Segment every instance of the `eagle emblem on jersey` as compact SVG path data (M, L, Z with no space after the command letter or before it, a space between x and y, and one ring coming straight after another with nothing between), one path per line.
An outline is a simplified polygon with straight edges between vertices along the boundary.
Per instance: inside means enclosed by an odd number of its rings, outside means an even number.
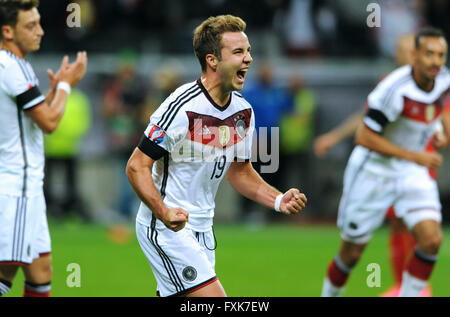
M160 128L157 126L153 126L148 135L149 139L155 143L158 144L162 143L164 139L165 135L165 131Z
M428 105L427 105L425 109L425 115L426 121L430 122L431 121L435 118L435 105L430 105L432 104Z
M245 118L243 115L239 115L234 119L235 121L236 132L241 139L243 139L245 136L246 129Z
M182 275L185 280L189 281L193 281L195 280L197 276L197 272L195 268L191 266L187 266L189 267L184 268L182 272Z
M220 126L219 129L219 139L220 143L222 146L226 146L230 140L230 127L228 126Z

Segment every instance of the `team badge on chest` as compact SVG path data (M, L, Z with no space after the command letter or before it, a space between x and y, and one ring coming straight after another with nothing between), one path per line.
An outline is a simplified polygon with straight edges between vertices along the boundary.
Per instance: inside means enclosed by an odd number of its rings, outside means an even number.
M236 132L241 139L243 139L245 136L246 128L245 121L242 119L238 119L236 123Z
M220 143L222 146L226 146L228 143L230 139L230 127L228 126L220 126L219 129L219 139Z
M431 104L429 105L427 105L425 109L425 118L427 122L428 122L432 121L435 117L436 112L435 109L435 105Z

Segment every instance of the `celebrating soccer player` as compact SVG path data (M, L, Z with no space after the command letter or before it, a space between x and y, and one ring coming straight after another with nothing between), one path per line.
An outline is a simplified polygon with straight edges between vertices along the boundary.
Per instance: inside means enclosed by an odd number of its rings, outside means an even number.
M200 62L202 73L197 81L183 85L174 91L150 118L150 123L138 147L132 155L127 166L127 174L131 184L142 201L137 217L136 228L139 243L151 266L157 282L158 293L162 296L227 296L215 274L215 239L213 230L214 200L219 184L225 176L235 189L248 198L285 214L296 214L305 208L306 198L298 189L291 189L283 194L263 181L253 168L250 161L252 138L255 120L251 105L237 92L243 88L247 72L252 62L249 42L245 32L246 24L242 19L229 15L208 18L195 29L193 42L195 53Z

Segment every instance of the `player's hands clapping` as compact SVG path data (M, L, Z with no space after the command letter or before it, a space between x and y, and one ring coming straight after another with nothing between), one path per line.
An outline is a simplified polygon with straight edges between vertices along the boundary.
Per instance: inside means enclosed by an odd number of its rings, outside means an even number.
M52 72L54 71L50 69L48 69L47 72L49 77L50 91L54 92L56 89L58 81L57 75ZM58 70L57 74L60 72Z
M189 216L188 212L181 208L177 207L178 208L169 208L166 213L162 220L166 227L175 232L182 230L184 228Z
M281 212L288 215L292 214L296 214L306 207L306 204L307 200L306 196L297 189L293 188L294 189L290 189L286 192L284 194L281 200L280 207L280 212Z
M70 84L71 88L72 87L76 86L80 80L85 76L86 71L88 59L87 58L87 54L84 50L84 52L78 52L76 60L70 64L68 56L64 56L59 70L55 74L50 70L47 71L49 76L51 88L52 88L52 84L55 88L58 81L64 81Z

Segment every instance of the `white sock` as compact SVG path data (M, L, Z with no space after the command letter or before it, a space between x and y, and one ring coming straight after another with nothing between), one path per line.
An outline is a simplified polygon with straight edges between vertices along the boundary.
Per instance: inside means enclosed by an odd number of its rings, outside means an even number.
M399 297L418 297L419 295L426 286L427 285L427 281L425 280L419 279L411 275L406 271L403 273L402 280L401 288L400 290Z
M337 287L332 284L328 277L325 277L322 290L321 297L341 297L344 291L344 287Z

